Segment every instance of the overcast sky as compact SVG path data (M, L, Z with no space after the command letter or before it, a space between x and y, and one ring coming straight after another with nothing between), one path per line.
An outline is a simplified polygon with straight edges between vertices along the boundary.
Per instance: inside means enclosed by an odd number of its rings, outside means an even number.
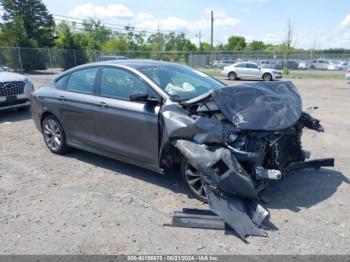
M332 48L339 47L350 48L350 0L242 0L127 0L73 0L69 1L43 0L50 12L55 14L81 18L92 17L99 18L104 22L119 25L129 25L150 30L165 30L184 31L195 43L199 42L196 36L201 30L202 40L209 42L210 36L210 10L214 10L215 21L214 38L215 43L225 43L230 35L244 35L248 41L257 40L275 44L283 42L289 17L294 23L294 45L303 48Z

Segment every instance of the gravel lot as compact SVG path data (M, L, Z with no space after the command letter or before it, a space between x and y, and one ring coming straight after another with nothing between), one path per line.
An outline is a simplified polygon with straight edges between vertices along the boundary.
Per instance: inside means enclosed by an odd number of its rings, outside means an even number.
M179 177L176 172L169 176L158 174L110 159L75 150L64 156L59 156L49 153L40 134L35 128L29 113L22 113L14 111L0 113L0 254L7 254L350 254L350 192L349 188L350 158L350 85L342 80L305 80L297 79L293 81L300 91L304 100L304 109L315 105L320 108L312 113L322 121L327 133L320 134L309 131L304 132L304 148L311 150L313 157L323 157L334 156L336 160L336 168L318 171L303 171L291 176L280 185L273 201L266 206L272 214L267 238L252 237L248 239L251 244L246 244L233 235L225 235L223 231L164 227L163 224L171 221L172 212L187 207L207 208L206 206L188 196ZM31 76L37 87L53 75L35 75Z

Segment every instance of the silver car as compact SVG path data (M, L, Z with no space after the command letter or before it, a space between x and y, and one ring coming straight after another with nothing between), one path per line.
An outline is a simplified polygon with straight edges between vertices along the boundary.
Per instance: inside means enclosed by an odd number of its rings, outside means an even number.
M257 65L258 64L247 62L241 62L228 66L224 67L221 73L221 75L226 77L230 79L230 80L243 79L261 79L266 81L270 81L283 78L282 77L282 73L281 71L269 68L262 68Z
M26 77L22 75L10 72L0 71L0 111L2 110L14 108L24 111L29 109L31 104L30 99L34 89L33 83Z

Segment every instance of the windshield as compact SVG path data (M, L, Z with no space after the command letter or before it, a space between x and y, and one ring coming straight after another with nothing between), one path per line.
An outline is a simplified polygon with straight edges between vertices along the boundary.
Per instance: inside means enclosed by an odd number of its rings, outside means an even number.
M167 65L156 65L141 67L137 69L144 74L160 87L163 90L174 100L178 101L182 101L187 100L223 87L225 87L225 85L217 80L200 72L185 66L179 65L174 65L171 64Z

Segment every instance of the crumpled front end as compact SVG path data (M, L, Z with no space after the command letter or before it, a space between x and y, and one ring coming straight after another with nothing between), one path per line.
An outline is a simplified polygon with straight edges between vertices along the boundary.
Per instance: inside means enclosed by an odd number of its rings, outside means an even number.
M203 189L206 194L210 209L236 232L241 239L245 240L247 236L265 236L266 234L259 226L269 217L269 213L260 204L263 200L260 194L271 182L282 179L292 171L303 168L319 168L323 166L334 166L334 159L323 159L308 161L310 154L302 149L301 141L302 131L306 127L322 133L323 129L319 122L308 114L301 111L302 106L300 96L291 82L273 82L268 84L264 81L219 89L206 97L178 105L173 104L164 106L162 112L163 134L163 141L169 140L189 163L203 175Z

